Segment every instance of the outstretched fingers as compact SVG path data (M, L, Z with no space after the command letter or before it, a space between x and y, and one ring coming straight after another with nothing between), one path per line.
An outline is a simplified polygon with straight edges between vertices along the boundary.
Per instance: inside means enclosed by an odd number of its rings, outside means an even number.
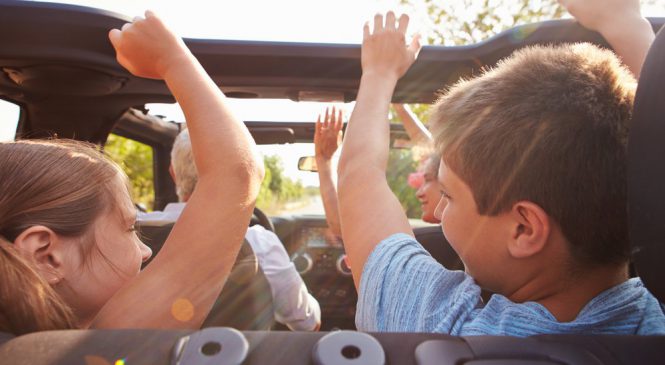
M329 124L328 126L329 130L334 130L336 126L337 120L336 116L337 112L336 107L334 106L332 106L330 110L330 115Z
M330 111L328 107L326 107L324 120L322 128L326 129L329 127L330 121Z
M396 20L395 13L392 11L388 11L386 15L385 22L385 29L389 30L393 30L396 29Z
M406 14L402 14L399 19L398 23L399 23L398 27L398 31L404 34L405 34L408 28L409 22L410 20L408 15Z
M421 43L420 42L421 35L419 34L415 34L412 39L407 49L413 57L415 59L416 59L422 47Z
M338 112L337 125L336 123L335 130L338 132L342 130L343 126L343 110L339 108Z
M321 132L321 115L319 114L316 121L315 126L315 138L319 136L320 136Z
M381 13L377 13L374 17L374 29L373 33L376 33L382 30L383 28L383 16Z

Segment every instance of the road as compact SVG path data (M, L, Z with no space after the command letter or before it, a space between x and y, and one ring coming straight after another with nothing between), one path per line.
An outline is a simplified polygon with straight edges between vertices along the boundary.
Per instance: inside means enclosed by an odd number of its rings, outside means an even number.
M323 204L320 195L317 195L310 197L308 202L304 205L298 202L292 203L288 203L280 214L307 215L323 215L324 211Z

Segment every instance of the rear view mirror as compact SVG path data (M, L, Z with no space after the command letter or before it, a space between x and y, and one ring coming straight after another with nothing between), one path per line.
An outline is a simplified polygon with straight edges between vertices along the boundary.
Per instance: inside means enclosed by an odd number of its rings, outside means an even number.
M298 165L298 169L301 171L317 172L318 170L315 157L313 156L304 156L299 158Z

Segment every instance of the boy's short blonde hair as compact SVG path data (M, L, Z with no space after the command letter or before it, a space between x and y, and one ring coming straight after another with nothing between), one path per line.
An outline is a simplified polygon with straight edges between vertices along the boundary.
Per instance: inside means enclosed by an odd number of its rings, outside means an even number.
M570 244L573 256L579 264L592 265L618 264L626 262L629 256L626 190L626 144L636 81L613 53L589 44L567 44L558 46L535 46L518 51L478 77L459 82L436 102L431 120L436 146L444 161L472 190L479 214L494 215L507 211L518 201L525 200L539 204L560 227Z

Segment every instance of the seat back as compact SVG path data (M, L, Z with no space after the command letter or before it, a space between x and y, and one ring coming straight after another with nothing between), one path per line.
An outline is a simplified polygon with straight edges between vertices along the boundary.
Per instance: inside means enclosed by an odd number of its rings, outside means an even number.
M649 51L641 73L636 96L628 148L628 184L629 224L632 252L636 270L645 285L661 302L665 301L665 172L664 164L665 152L665 32L661 29Z
M463 263L443 234L441 226L436 226L418 227L413 229L414 235L417 241L429 252L432 257L449 270L464 270L464 265Z
M274 314L271 289L263 272L258 264L258 260L249 243L245 240L242 245L238 257L221 293L212 308L202 327L231 327L243 330L270 330L274 324Z
M258 264L258 260L249 243L244 240L235 263L221 293L212 308L208 316L204 322L203 327L220 326L232 327L242 330L269 330L274 324L274 314L271 291L268 281ZM139 225L138 229L145 244L152 249L154 258L162 247L173 227L174 223L158 226L146 225ZM150 264L148 260L144 265Z

